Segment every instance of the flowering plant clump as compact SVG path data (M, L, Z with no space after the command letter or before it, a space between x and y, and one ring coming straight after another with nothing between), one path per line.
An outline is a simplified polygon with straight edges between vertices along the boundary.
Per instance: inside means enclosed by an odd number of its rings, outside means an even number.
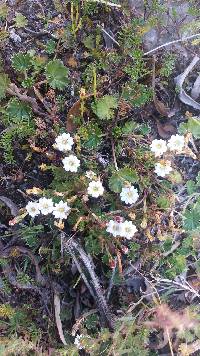
M40 214L45 215L51 214L52 213L56 219L61 219L59 220L67 219L68 216L71 208L69 207L67 203L62 201L62 200L58 203L54 204L52 199L42 198L40 198L38 202L29 202L26 206L26 210L28 214L32 217L34 217Z
M28 12L24 1L17 1L17 13L13 1L0 1L1 47L5 55L0 62L1 170L0 225L1 234L0 271L1 298L4 307L2 312L4 341L0 348L4 354L22 354L52 350L55 355L149 355L165 351L170 354L190 354L198 352L200 336L196 320L189 320L198 309L200 260L199 249L200 215L200 121L196 113L199 107L198 92L198 56L185 68L185 52L195 53L199 35L193 20L196 16L199 22L198 1L190 0L181 13L179 1L170 1L170 12L164 1L137 1L132 16L128 12L129 1L46 1L51 6L44 6L45 1L34 1ZM177 47L152 45L149 51L145 37L152 28L162 36L169 32L168 23L173 25L170 30L176 29L177 33L194 32L181 46L190 45L177 53ZM38 23L34 37L31 29L33 18ZM187 313L175 311L180 306L189 309ZM191 28L187 28L187 19L191 19ZM188 111L182 114L186 103ZM41 41L33 41L39 35ZM12 311L9 315L10 302Z
M131 239L135 234L137 231L137 229L135 225L130 221L125 220L124 222L122 221L112 220L111 219L107 225L107 229L105 230L115 237L120 236L118 237L123 237L127 239Z
M168 142L167 142L163 140L156 140L158 139L153 140L150 146L151 151L155 154L155 157L159 157L164 155L168 156L170 152L172 152L176 154L181 154L186 146L186 142L185 137L177 134L176 135L172 135ZM167 157L166 160L163 156L163 159L157 163L155 165L155 172L158 176L163 178L167 175L169 175L172 171L171 162Z

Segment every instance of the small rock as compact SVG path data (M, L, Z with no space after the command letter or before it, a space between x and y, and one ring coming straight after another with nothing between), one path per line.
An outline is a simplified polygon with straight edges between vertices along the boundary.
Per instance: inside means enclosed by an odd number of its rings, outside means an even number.
M159 32L155 29L153 28L146 33L145 34L143 40L144 45L146 50L148 51L156 47L158 43L159 38L158 33Z
M21 38L15 31L15 29L11 29L10 32L10 36L11 40L12 40L16 43L21 43Z

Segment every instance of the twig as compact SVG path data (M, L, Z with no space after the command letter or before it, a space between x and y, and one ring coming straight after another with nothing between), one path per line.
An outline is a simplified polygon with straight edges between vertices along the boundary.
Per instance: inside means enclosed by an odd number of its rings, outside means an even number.
M120 46L119 42L117 42L105 29L98 24L97 23L97 28L98 26L101 30L103 32L115 43L119 48Z
M9 95L16 96L22 101L27 103L31 106L34 113L41 116L41 117L45 117L48 118L49 116L45 113L40 111L40 109L36 101L36 99L26 95L27 94L22 94L19 89L15 84L11 83L8 89L7 88L7 92Z
M73 325L71 334L73 335L71 336L75 336L81 324L85 319L86 318L91 315L95 313L97 313L97 309L93 309L85 313L77 320L75 321L77 322Z
M144 53L143 55L146 56L160 49L173 44L181 42L187 41L193 38L198 37L200 36L200 33L198 33L193 35L180 39L171 41L161 45L149 51Z
M111 140L111 143L113 156L114 166L115 164L115 168L118 172L119 169L117 163L115 152L114 142L112 138Z
M120 4L116 4L105 0L85 0L88 2L96 2L100 4L103 4L113 7L121 8L121 5Z
M107 297L106 298L108 303L110 296L113 285L115 275L116 271L117 263L117 257L115 257L114 262L114 266L110 280L108 289L107 293Z
M69 252L74 260L75 263L89 290L91 294L97 303L100 314L105 324L107 324L113 330L113 321L108 307L107 302L104 296L104 293L94 269L93 263L91 258L85 252L78 242L71 237L65 244L65 247ZM84 269L86 270L89 275L87 278Z

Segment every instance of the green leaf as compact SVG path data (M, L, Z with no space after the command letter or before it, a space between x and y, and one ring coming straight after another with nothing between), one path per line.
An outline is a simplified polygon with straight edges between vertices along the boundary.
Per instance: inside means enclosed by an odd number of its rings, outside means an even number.
M183 226L186 231L190 231L195 230L200 228L200 211L199 211L195 209L187 209L184 214L183 222Z
M24 72L28 70L32 65L32 56L28 53L23 53L21 52L14 55L13 54L12 61L12 67L16 70L20 72Z
M131 121L126 122L124 126L121 129L122 133L124 134L128 134L132 133L136 128L137 130L138 124L134 121L133 120Z
M20 121L24 119L28 121L30 119L31 115L31 110L30 106L23 102L22 102L15 98L14 98L10 100L7 107L7 111L10 117L13 119L15 118L17 120L15 120L16 122Z
M109 182L109 186L110 190L116 193L120 193L122 189L122 183L120 178L118 174L119 173L115 173L110 177Z
M46 77L50 85L53 89L59 89L61 90L65 88L69 83L69 73L68 69L64 66L63 62L59 60L53 60L49 62L46 67Z
M92 109L93 111L100 119L105 120L109 120L113 118L114 114L114 108L115 110L118 106L118 101L116 97L108 95L96 100L92 105Z
M196 185L194 181L190 180L188 180L186 184L187 189L187 193L190 195L194 193L196 190Z
M159 196L156 200L156 201L158 205L161 209L166 209L170 208L171 204L171 202L169 198L170 197L164 196L166 195L163 195Z
M189 131L190 132L191 132L196 139L199 139L200 137L200 120L198 118L194 117L190 117L186 123L184 123L180 124L179 129L179 133L184 134Z
M10 80L7 74L3 73L0 73L0 99L3 99L5 97L6 91L8 88L10 84Z
M22 28L26 26L27 26L28 22L28 21L24 15L18 12L16 12L15 15L15 26L18 28Z
M138 181L138 177L136 171L134 169L127 167L125 167L119 170L119 174L121 178L123 181L127 181L131 183L134 183Z
M56 48L56 43L53 39L49 39L51 40L48 40L46 44L45 49L48 54L53 54L55 52Z
M109 187L111 190L112 191L116 193L120 193L122 189L126 182L133 183L137 182L138 181L138 177L136 171L128 167L124 167L118 171L113 173L109 180Z

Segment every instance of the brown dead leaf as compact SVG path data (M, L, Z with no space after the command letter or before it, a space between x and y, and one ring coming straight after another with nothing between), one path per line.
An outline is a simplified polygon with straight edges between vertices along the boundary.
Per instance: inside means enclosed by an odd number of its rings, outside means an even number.
M170 110L162 101L158 100L158 99L154 94L154 104L156 109L160 114L161 116L168 117L168 116L170 112Z
M70 56L67 60L68 67L69 66L73 68L77 68L78 64L76 60L73 56Z
M74 122L74 118L79 117L81 114L81 103L80 99L76 102L75 102L68 112L66 122L66 127L68 132L74 132L76 129L76 124ZM88 98L92 97L95 94L86 94L84 97L85 101ZM97 94L98 96L98 93Z
M158 131L160 137L164 139L168 139L171 135L176 133L176 129L172 124L168 122L169 123L162 123L158 120L156 120L157 127Z
M78 101L74 103L72 107L70 109L67 115L66 127L68 132L74 132L76 130L76 126L74 122L74 118L77 117L79 117L81 114L80 110L81 104L80 100L78 100Z

